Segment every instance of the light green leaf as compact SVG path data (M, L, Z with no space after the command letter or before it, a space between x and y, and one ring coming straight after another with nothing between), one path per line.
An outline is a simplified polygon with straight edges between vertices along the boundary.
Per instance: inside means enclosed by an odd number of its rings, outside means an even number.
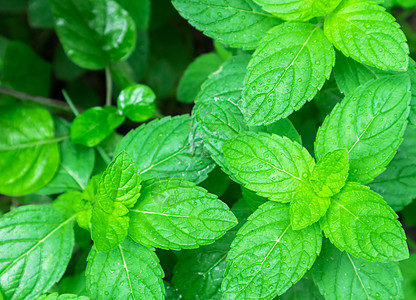
M404 299L406 300L410 300L415 299L416 295L416 284L415 286L416 278L416 254L412 254L409 259L400 262L400 268L403 275L403 279L404 279L403 283Z
M329 77L335 61L335 53L332 46L326 38L322 30L316 25L305 23L287 22L271 29L261 41L248 66L247 74L244 81L243 102L243 112L249 125L269 124L279 119L287 117L294 111L299 110L306 102L311 100Z
M416 197L416 127L412 125L408 125L404 136L404 140L398 149L396 156L393 159L387 166L385 171L368 184L369 187L381 195L386 202L396 211L403 209L403 207L411 203Z
M208 53L200 56L195 59L187 68L181 78L178 86L177 93L177 97L178 101L186 103L192 103L201 89L201 86L211 73L212 73L218 69L223 61L219 55L215 53Z
M134 21L138 30L147 30L149 26L151 10L151 5L150 0L138 0L140 1L132 0L116 0L120 6L126 10L130 15Z
M23 206L16 209L0 218L0 288L6 299L32 299L48 291L63 275L71 257L74 244L74 235L72 227L75 215L67 218L60 212L45 206Z
M91 298L84 296L80 296L73 294L64 294L60 295L57 293L53 293L48 295L43 295L35 299L36 300L88 300Z
M258 4L265 10L280 18L290 21L293 20L301 20L305 21L310 19L314 17L318 17L323 16L332 11L338 6L341 0L278 0L280 1L272 0L253 0Z
M348 176L349 167L348 160L348 151L344 149L340 149L332 152L327 153L322 159L318 161L313 170L310 181L316 194L321 197L330 197L338 193L342 188L344 186Z
M224 292L223 299L272 299L277 295L281 295L293 284L300 280L306 272L311 267L320 251L322 236L319 226L315 224L302 230L294 231L290 225L289 205L269 201L261 206L250 216L248 220L238 232L227 257L228 263L222 287Z
M350 169L349 180L355 182L366 183L372 180L384 170L386 165L390 162L402 140L401 137L406 129L406 121L409 111L410 91L409 93L410 84L407 75L383 77L382 78L370 81L355 90L333 109L331 113L325 120L318 132L315 144L315 153L318 160L328 153L337 149L348 149Z
M108 0L104 1L98 0L49 0L55 20L55 29L60 40L68 57L83 68L96 70L105 68L111 62L115 62L124 59L130 55L134 49L136 38L136 32L134 22L127 12L114 0Z
M156 107L154 101L155 103L156 96L152 90L152 89L145 85L139 84L130 86L122 90L117 100L117 104L118 108L122 111L125 116L131 120L137 122L142 122L147 120L153 116Z
M123 150L130 154L137 167L142 179L145 180L157 177L178 177L198 183L204 180L208 174L215 166L209 156L203 152L202 147L192 147L189 140L191 118L187 115L172 117L167 117L142 125L136 129L129 132L121 141L117 146L116 153L123 151Z
M112 106L108 106L104 107L95 107L87 109L75 118L71 126L71 138L72 142L84 145L90 147L96 146L98 144L107 137L118 127L123 123L125 118L119 114L116 108Z
M221 237L228 230L237 224L237 220L225 203L217 199L215 195L208 193L204 188L196 187L193 183L174 178L161 178L147 181L143 183L142 194L135 206L130 211L130 221L129 236L139 243L148 246L152 246L164 249L171 249L175 250L196 248L200 245L209 244Z
M259 195L274 201L282 201L287 202L293 200L296 195L296 190L302 185L307 184L307 179L310 175L314 165L314 161L306 149L297 143L292 141L287 138L263 133L246 133L234 139L226 142L223 147L226 162L230 170L238 180L244 184L246 188L256 192Z
M84 190L92 173L95 161L95 151L82 145L73 144L70 140L65 140L59 143L61 158L59 167L53 179L43 188L36 192L38 194L57 194L72 190ZM56 134L60 136L69 136L70 132L70 124L63 119L55 118Z
M406 242L406 237L401 225L396 214L379 195L368 188L357 183L347 183L340 193L333 197L329 208L326 215L320 221L321 227L326 235L336 247L342 251L344 250L356 257L361 257L367 260L384 262L402 260L408 258L409 254Z
M256 49L260 40L266 33L271 28L281 23L280 20L262 11L261 8L250 0L236 0L225 2L221 0L173 0L172 3L182 16L188 20L191 24L199 30L203 31L205 35L216 39L224 44L228 44L233 47L248 49Z
M360 62L385 70L390 70L403 71L407 70L409 50L404 33L400 30L400 26L391 14L385 12L385 8L372 1L364 0L345 0L336 10L325 19L324 28L325 34L328 38L345 56L350 57Z
M49 112L45 109L39 106L28 103L15 103L0 107L0 170L0 193L12 196L24 195L38 190L46 185L53 177L59 165L59 150L57 142L64 138L54 138L54 128L52 118Z
M363 259L354 257L346 252L341 252L329 242L324 242L320 255L312 269L312 274L315 281L326 300L374 299L402 299L402 285L401 287L402 276L397 262L382 263L378 262L369 262Z
M94 246L88 256L88 262L86 271L87 281L87 287L90 293L92 299L163 299L164 289L162 278L164 274L154 250L135 243L128 238L114 250L106 252L97 252Z

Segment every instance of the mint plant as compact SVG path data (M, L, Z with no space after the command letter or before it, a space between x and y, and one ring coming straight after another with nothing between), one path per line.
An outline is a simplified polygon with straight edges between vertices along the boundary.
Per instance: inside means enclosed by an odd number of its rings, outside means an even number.
M416 219L416 65L414 60L416 36L410 24L416 8L415 1L331 0L174 0L170 1L148 0L0 0L0 213L0 299L47 299L415 299L416 271L414 229Z

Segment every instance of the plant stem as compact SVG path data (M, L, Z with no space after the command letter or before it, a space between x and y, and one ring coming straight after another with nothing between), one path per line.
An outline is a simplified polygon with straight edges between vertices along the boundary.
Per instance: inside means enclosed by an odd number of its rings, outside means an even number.
M105 68L106 86L106 106L111 106L112 88L112 81L110 69L108 66Z
M72 101L70 97L66 91L67 90L62 90L62 93L70 108L74 115L77 116L79 115L79 111L78 110Z
M0 94L3 94L12 96L17 98L21 100L30 100L50 107L62 110L69 112L71 112L71 108L64 102L59 100L38 96L31 95L26 93L13 90L5 88L0 88Z

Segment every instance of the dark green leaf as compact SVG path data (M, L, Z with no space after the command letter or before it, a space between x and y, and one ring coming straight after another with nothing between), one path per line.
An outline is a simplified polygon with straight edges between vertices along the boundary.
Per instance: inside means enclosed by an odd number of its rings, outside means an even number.
M30 26L36 28L53 28L54 22L53 16L49 2L49 0L28 0L28 18Z

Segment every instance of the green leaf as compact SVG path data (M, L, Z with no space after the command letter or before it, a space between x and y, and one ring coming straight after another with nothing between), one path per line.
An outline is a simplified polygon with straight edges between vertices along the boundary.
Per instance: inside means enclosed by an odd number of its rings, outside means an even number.
M274 201L281 201L288 202L294 199L296 195L296 190L302 185L307 184L306 178L310 176L315 162L306 149L297 143L292 141L287 138L263 133L245 133L232 140L225 142L223 148L226 162L234 176L249 189L256 192L259 195Z
M335 53L332 46L326 38L322 30L316 25L305 23L287 22L270 30L265 37L261 40L260 44L248 66L247 74L244 81L243 104L243 109L248 125L254 125L269 124L279 119L287 117L294 111L299 110L306 102L311 100L329 77L335 61Z
M247 49L256 49L261 38L265 35L268 30L281 23L280 20L263 12L260 7L252 2L252 0L237 0L230 2L225 2L221 0L173 0L172 3L182 16L188 20L191 25L204 32L204 34L219 41L224 44L228 44L232 47Z
M93 170L95 159L95 151L82 145L73 144L70 140L63 140L59 145L61 155L61 159L59 167L55 175L49 183L44 187L36 192L38 194L56 194L63 193L70 190L84 190L86 187L89 179ZM70 124L63 119L62 118L55 119L56 133L60 136L68 136L70 133Z
M164 289L162 278L164 274L154 250L135 243L128 238L114 250L106 252L97 252L94 246L88 256L88 262L86 271L87 281L87 287L90 293L92 299L163 299Z
M262 197L251 191L243 187L241 187L242 194L243 198L242 198L247 204L250 208L252 212L256 211L258 207L268 201L270 201L266 198Z
M277 1L273 0L254 0L257 4L261 5L264 10L269 12L278 17L288 21L295 20L301 20L305 21L310 19L314 17L318 17L323 16L332 11L338 6L341 0L284 0Z
M360 62L385 70L407 71L408 59L409 50L404 33L400 30L400 26L391 14L385 12L385 8L372 1L364 0L346 0L331 14L325 19L324 28L325 34L328 38L345 56L350 57Z
M117 104L118 108L122 111L125 116L131 120L137 122L143 122L147 120L153 116L156 107L154 101L155 103L156 96L152 90L152 89L145 85L139 84L130 86L122 90L117 100Z
M403 143L399 147L396 155L393 159L387 166L385 171L368 184L369 187L381 195L386 202L396 211L403 209L407 205L411 203L416 197L416 127L412 125L408 125L405 134Z
M85 272L81 272L83 273L76 274L72 276L67 276L63 277L61 281L59 283L59 292L62 294L71 294L84 295L84 296L88 295L87 291L86 290L86 279Z
M71 138L72 142L84 145L90 147L96 146L98 144L107 137L118 127L123 123L125 118L119 114L116 108L112 106L108 106L104 107L95 107L87 109L75 118L71 126Z
M16 209L0 218L0 288L6 299L32 299L48 291L63 275L71 257L74 244L74 235L72 227L75 215L65 219L64 214L45 206L23 206Z
M396 214L379 195L368 188L357 183L347 183L340 193L333 197L329 208L326 215L320 221L321 227L326 235L336 247L342 251L345 250L356 257L361 257L367 260L384 262L408 259L409 253L406 242L406 237L401 225Z
M284 300L296 300L300 299L305 300L313 300L322 299L322 297L318 289L315 285L313 281L304 277L294 285L288 290L283 295L279 296L279 299Z
M403 275L403 279L404 279L403 283L404 299L407 300L415 299L416 295L416 284L415 286L416 278L416 254L412 254L409 259L400 262L400 268Z
M52 118L49 112L45 109L39 106L28 103L15 103L7 105L1 107L0 112L0 155L0 193L12 196L24 195L38 190L46 185L53 177L59 165L59 150L57 142L64 138L54 138L54 130Z
M332 152L327 153L322 159L318 161L313 170L310 181L316 194L321 197L330 197L340 192L346 181L348 176L349 167L348 160L348 154L347 150L343 149L339 149Z
M363 259L354 257L346 252L342 252L328 242L323 244L321 253L312 269L313 278L322 293L327 300L335 299L339 300L356 299L402 299L402 288L401 284L402 278L399 267L397 262L382 263L378 262L369 262Z
M161 178L147 181L143 183L142 194L133 209L130 210L130 221L129 236L142 245L175 250L196 248L200 245L209 244L221 237L228 230L237 224L237 220L225 203L217 199L215 195L208 193L204 188L196 187L193 183L173 178Z
M91 298L84 296L80 296L73 294L64 294L60 295L57 293L53 293L48 295L43 295L35 299L36 300L88 300Z
M34 28L53 28L54 22L53 16L49 2L49 0L29 0L27 10L28 8L28 17L29 25Z
M211 73L212 73L218 69L223 61L219 55L215 53L208 53L200 56L195 59L187 68L181 78L178 86L177 93L177 97L178 101L186 103L193 103L198 93L201 89L201 86Z
M407 75L399 75L372 80L356 89L334 108L331 113L325 120L318 132L315 144L315 153L318 160L328 153L337 149L348 149L350 169L349 180L354 182L367 183L384 171L386 165L390 162L402 140L401 137L406 129L406 121L409 111L410 92L409 91L410 85Z
M115 62L127 58L134 50L136 38L136 32L134 22L127 12L114 0L91 0L87 1L81 0L49 0L55 20L55 29L67 55L77 64L83 68L96 70L105 68L111 62Z
M51 65L38 56L29 46L21 42L15 41L11 41L7 45L3 60L3 74L2 83L16 90L34 95L43 96L49 96L51 76Z
M173 117L167 117L147 123L128 133L117 146L116 153L123 151L123 150L130 154L137 167L142 179L145 180L157 177L177 177L198 183L204 180L208 174L215 166L209 156L203 152L202 147L191 147L189 136L190 132L191 120L188 115Z
M116 0L116 2L130 14L136 25L137 30L147 30L149 26L151 9L150 0L142 0L138 1L130 0Z
M306 272L311 267L320 251L322 238L322 234L317 224L295 232L290 225L289 205L269 201L261 206L250 216L248 220L238 232L227 257L228 263L222 287L224 299L271 299L284 293L293 284L300 280Z

